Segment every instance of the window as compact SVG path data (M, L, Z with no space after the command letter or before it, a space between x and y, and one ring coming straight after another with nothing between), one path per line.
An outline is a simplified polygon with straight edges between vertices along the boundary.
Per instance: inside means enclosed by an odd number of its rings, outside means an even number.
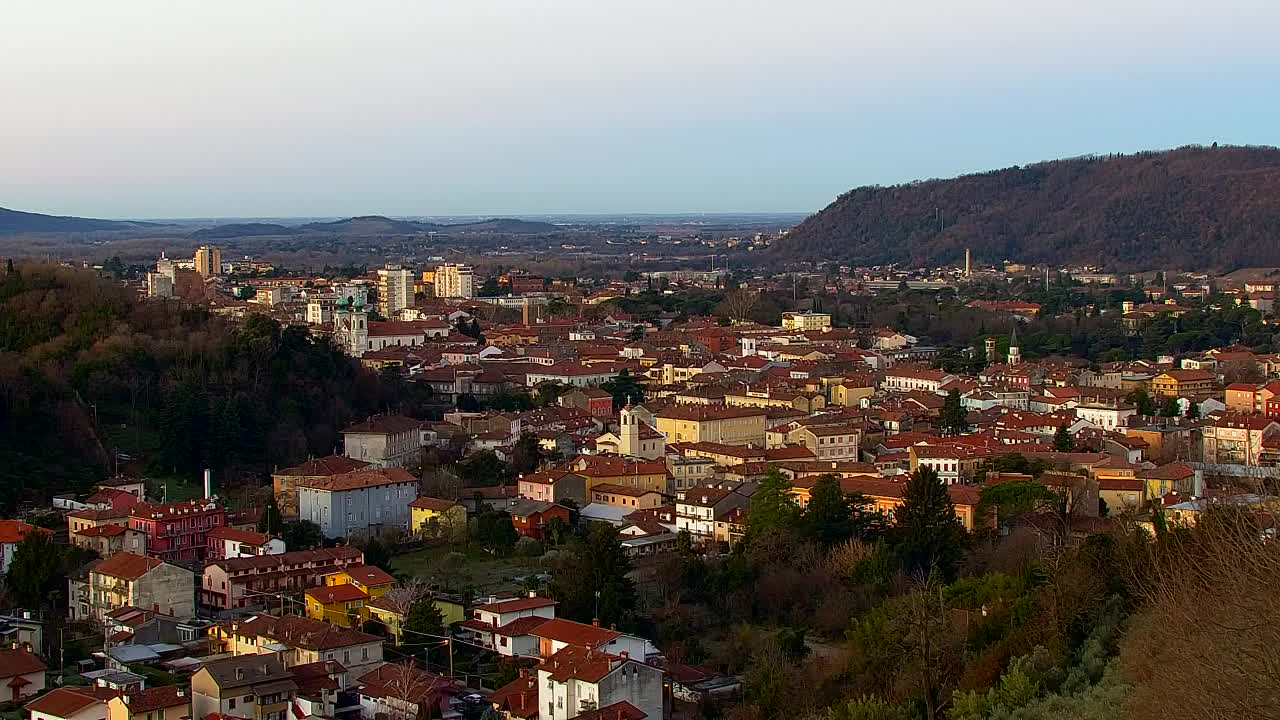
M231 698L228 702L228 706L230 710L236 709L237 703L235 698Z
M253 695L247 695L242 698L242 702L246 704L252 704L254 700Z

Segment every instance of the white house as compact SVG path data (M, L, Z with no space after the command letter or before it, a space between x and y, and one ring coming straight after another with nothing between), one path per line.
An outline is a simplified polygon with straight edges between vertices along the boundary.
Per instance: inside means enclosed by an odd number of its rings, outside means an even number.
M545 660L538 668L538 717L542 720L569 720L587 712L600 711L599 717L641 717L658 719L663 717L663 671L632 658L569 645Z

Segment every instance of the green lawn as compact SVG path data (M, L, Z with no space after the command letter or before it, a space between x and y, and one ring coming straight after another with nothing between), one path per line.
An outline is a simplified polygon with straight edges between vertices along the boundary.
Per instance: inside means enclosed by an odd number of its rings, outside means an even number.
M546 572L540 558L494 557L477 548L460 545L448 545L428 548L400 555L393 560L393 568L396 572L432 583L442 591L460 593L471 592L478 593L509 591L520 591L526 588L515 578Z

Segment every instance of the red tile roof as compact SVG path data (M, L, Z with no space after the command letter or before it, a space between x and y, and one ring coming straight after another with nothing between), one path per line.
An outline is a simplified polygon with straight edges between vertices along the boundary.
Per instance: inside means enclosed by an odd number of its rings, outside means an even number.
M304 594L325 605L336 603L369 599L367 593L355 585L350 584L335 585L308 589Z
M366 586L377 585L389 585L395 583L395 578L385 571L375 566L365 565L353 565L343 568L342 571L358 582Z
M119 552L99 562L91 568L91 572L127 580L135 580L141 577L151 570L163 564L161 560L155 558L142 556L127 552Z
M328 476L346 473L368 467L370 463L338 455L332 455L326 457L310 459L299 465L276 471L273 475L286 476Z
M28 711L58 718L66 718L92 705L102 703L120 693L117 690L91 687L59 687L32 701L25 706Z
M344 491L402 483L416 483L418 479L405 469L397 468L381 468L360 470L326 477L304 478L297 483L299 487L328 491Z
M415 431L421 427L422 421L403 416L393 415L380 415L371 417L364 422L353 425L343 430L343 435L348 433L393 434Z
M20 543L25 537L33 532L37 532L45 534L51 534L50 530L42 528L17 520L0 520L0 543Z
M190 705L190 693L177 686L158 686L139 691L132 690L123 695L131 714L145 713L164 708Z
M0 650L0 679L44 671L48 668L43 661L31 652L21 649Z
M622 635L617 631L560 618L555 618L543 624L532 633L538 637L567 644L567 645L585 648L596 648L606 644Z
M245 544L259 546L266 544L271 539L270 535L253 531L242 530L226 526L219 526L208 531L207 537L216 539L229 540Z
M429 497L418 497L408 505L412 508L429 510L437 512L443 512L459 504L455 501Z

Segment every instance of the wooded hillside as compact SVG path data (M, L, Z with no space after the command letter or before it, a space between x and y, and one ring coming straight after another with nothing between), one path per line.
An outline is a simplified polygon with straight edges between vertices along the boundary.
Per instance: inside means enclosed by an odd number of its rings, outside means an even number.
M844 194L771 247L771 257L874 264L898 262L914 265L962 264L965 247L971 248L975 263L1005 261L1100 264L1122 269L1226 269L1280 264L1280 149L1257 147L1188 147L1171 151L1060 160L943 180L932 180L891 187L862 187Z

